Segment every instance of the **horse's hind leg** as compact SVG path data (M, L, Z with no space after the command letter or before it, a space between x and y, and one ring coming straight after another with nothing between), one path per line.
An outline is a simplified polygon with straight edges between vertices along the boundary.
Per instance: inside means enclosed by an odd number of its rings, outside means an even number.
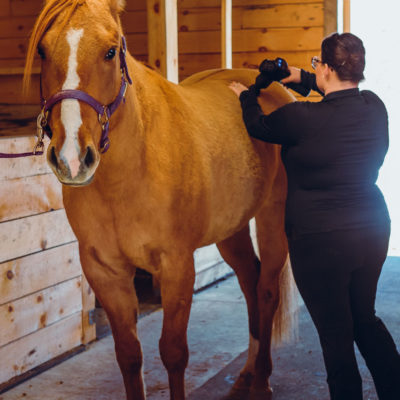
M243 229L227 239L217 244L217 246L222 256L235 272L240 286L246 300L248 312L249 332L249 351L247 363L242 370L230 393L229 398L232 399L236 398L241 399L245 398L247 392L251 384L255 374L255 358L258 353L259 333L259 316L257 300L257 287L260 271L260 262L254 251L250 236L249 227L247 226Z
M257 235L257 240L259 248L261 263L261 269L260 276L257 287L257 294L259 314L259 350L255 362L255 376L252 383L249 400L267 399L271 399L271 390L269 384L269 378L272 372L271 346L272 336L272 329L274 317L283 318L283 314L286 310L280 309L280 315L275 315L279 304L280 296L280 285L283 282L281 274L286 262L288 253L286 236L284 232L283 211L283 202L277 201L275 202L271 201L256 215Z
M167 370L168 374L171 400L185 400L184 381L184 374L188 361L187 328L192 301L193 291L195 276L193 257L192 253L185 255L183 252L174 256L170 255L163 257L160 278L162 304L164 315L162 333L159 345L161 358Z
M135 291L133 281L135 268L131 268L121 261L108 259L93 248L85 249L81 247L80 252L82 266L85 274L98 299L106 312L110 322L115 343L116 357L123 377L128 400L145 400L144 386L142 376L142 352L136 329L138 306L138 302Z

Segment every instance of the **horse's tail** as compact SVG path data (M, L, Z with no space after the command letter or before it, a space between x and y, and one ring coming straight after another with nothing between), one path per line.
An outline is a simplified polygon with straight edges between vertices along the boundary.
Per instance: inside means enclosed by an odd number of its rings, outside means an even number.
M299 298L297 288L295 284L291 268L289 256L281 272L279 285L280 287L280 301L274 317L272 335L272 339L274 346L296 339L298 334L298 310L299 306L298 301Z

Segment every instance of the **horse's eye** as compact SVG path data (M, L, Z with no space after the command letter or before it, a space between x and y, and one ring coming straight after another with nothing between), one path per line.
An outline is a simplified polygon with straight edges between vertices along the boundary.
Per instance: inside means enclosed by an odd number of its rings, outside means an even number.
M116 53L116 49L114 48L110 48L105 57L106 60L111 60L115 57Z
M39 46L37 50L38 53L42 60L43 59L44 61L45 57L45 53L42 47Z

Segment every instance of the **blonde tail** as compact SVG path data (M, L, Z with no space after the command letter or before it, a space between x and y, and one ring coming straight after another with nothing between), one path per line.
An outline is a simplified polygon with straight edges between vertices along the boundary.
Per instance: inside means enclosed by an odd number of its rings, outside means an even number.
M272 333L272 342L274 347L280 346L278 344L286 343L298 338L298 321L299 295L293 276L289 258L289 256L281 272L279 285L280 289L280 299L278 307L274 317Z

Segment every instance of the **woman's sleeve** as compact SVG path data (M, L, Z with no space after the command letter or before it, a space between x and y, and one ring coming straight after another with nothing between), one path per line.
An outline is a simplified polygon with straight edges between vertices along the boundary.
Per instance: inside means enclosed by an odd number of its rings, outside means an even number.
M308 72L303 69L301 69L301 82L299 83L289 83L284 86L286 86L291 89L294 90L302 95L302 96L307 97L311 91L312 90L317 92L322 95L324 95L324 94L318 87L316 83L316 75L313 73Z
M298 131L296 121L298 121L297 114L298 108L295 103L288 104L267 115L265 115L257 101L257 91L253 84L249 89L241 93L240 98L243 120L250 136L266 142L284 145L294 144L298 139Z

